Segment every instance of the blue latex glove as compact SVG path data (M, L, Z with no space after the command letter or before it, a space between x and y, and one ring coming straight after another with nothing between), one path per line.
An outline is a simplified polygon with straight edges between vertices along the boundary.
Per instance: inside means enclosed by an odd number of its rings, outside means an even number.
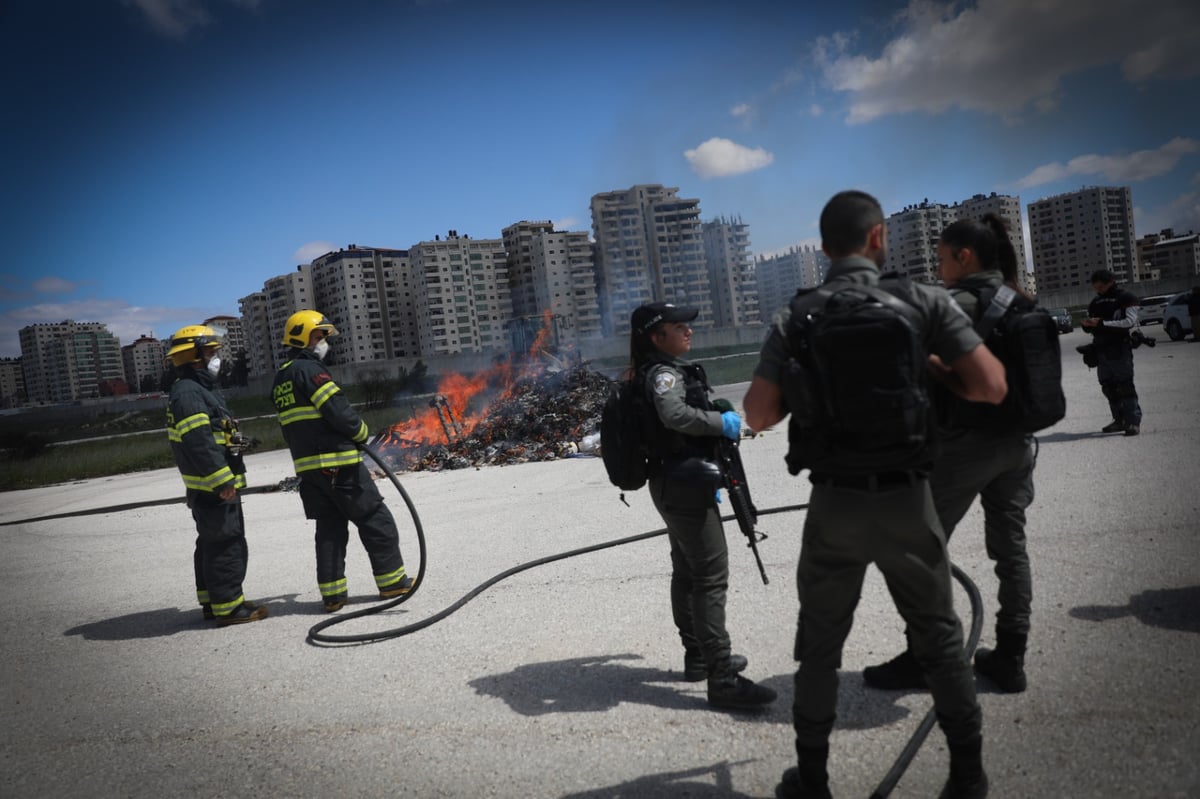
M739 440L742 426L742 421L739 415L733 411L726 411L721 414L723 428L722 435L732 440Z
M722 504L722 498L720 489L716 489L715 494L715 502L718 504Z

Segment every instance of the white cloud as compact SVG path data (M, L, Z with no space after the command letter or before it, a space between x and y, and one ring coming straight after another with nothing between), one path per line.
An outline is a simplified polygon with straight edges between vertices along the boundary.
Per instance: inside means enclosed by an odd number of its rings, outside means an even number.
M52 294L66 294L75 290L80 285L57 277L47 276L34 281L31 288L37 293Z
M1065 164L1057 162L1041 165L1016 182L1016 188L1023 189L1058 181L1078 175L1099 175L1110 181L1121 183L1135 182L1162 175L1172 171L1184 155L1200 151L1200 141L1177 136L1157 149L1143 150L1121 155L1108 155L1086 154L1071 159Z
M552 222L556 231L569 231L574 229L581 223L578 217L568 216Z
M749 148L724 138L713 137L693 149L686 150L684 154L694 172L702 178L723 177L738 175L760 169L770 164L774 159L773 154L761 148Z
M124 5L137 7L146 17L148 22L155 31L170 38L181 39L187 36L190 31L196 28L205 26L211 22L211 17L199 0L124 0Z
M327 241L316 240L305 244L298 248L292 255L292 260L298 264L305 264L310 263L313 259L330 252L336 249L336 245Z
M1134 207L1135 229L1139 236L1171 229L1177 234L1200 231L1200 192L1187 192L1178 196L1161 206L1148 209Z
M1126 80L1140 82L1155 78L1180 78L1200 73L1200 6L1192 0L1110 0L1102 5L1061 0L981 0L966 8L924 0L912 0L899 17L900 32L874 57L850 52L852 38L841 34L817 40L812 53L829 86L852 96L847 122L860 124L886 115L921 111L938 114L954 107L1011 117L1031 105L1040 110L1056 106L1063 77L1104 64L1120 63Z
M751 110L751 106L746 103L741 103L734 106L730 109L730 113L734 118L743 117L749 114Z
M207 318L222 314L237 316L241 311L237 308L195 308L160 306L135 306L118 299L92 299L58 303L44 303L6 310L0 313L0 357L14 357L20 355L19 330L29 325L41 323L57 323L66 320L103 323L123 344L131 343L144 334L163 339L184 325L196 324Z

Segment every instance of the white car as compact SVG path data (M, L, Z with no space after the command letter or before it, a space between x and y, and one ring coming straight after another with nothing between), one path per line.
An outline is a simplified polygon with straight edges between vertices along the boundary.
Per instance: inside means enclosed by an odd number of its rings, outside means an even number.
M1162 323L1165 307L1174 295L1157 295L1141 299L1138 308L1138 323L1145 324Z
M1172 297L1164 308L1162 320L1164 330L1172 341L1180 341L1193 332L1190 317L1188 311L1187 303L1190 292L1183 292Z

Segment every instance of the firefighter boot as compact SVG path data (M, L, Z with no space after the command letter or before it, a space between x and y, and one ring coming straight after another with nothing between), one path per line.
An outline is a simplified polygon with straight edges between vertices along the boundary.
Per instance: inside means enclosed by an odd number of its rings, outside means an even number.
M1018 693L1026 690L1027 680L1023 667L1028 635L997 630L997 645L994 650L980 649L975 653L974 664L976 672L992 681L1005 693Z
M776 786L775 795L778 799L831 799L832 795L829 788L827 768L828 746L817 748L808 748L797 746L798 766L789 768L784 772L780 783Z
M264 606L257 606L249 602L243 601L236 609L224 616L217 616L216 621L217 626L227 626L252 622L267 618L269 610Z
M950 776L938 799L984 799L988 796L989 782L982 763L982 736L977 736L969 742L948 744L950 755Z
M691 682L697 682L707 678L709 673L707 665L702 654L699 650L685 650L684 667L684 681ZM730 654L729 659L729 667L733 672L738 673L744 671L748 664L747 658L738 654Z
M885 663L864 668L862 675L865 683L872 688L887 690L927 690L928 687L922 670L909 648Z
M727 658L716 666L708 677L707 688L707 701L710 706L718 708L740 710L751 710L758 709L774 701L777 693L769 688L759 685L737 673L732 666L732 658Z
M379 591L379 599L383 600L395 598L410 593L414 580L406 575L397 582L386 588Z

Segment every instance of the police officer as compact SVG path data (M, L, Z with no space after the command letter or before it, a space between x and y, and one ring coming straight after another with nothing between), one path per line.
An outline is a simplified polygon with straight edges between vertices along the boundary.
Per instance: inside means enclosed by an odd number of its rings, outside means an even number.
M1123 432L1126 437L1139 435L1142 414L1135 387L1131 332L1137 325L1137 297L1117 285L1114 273L1104 268L1091 273L1091 283L1097 295L1088 306L1088 317L1082 321L1082 327L1092 332L1097 360L1098 379L1104 395L1108 400L1113 421L1101 429L1104 433Z
M368 427L335 383L322 361L329 349L328 337L339 334L333 324L316 310L298 310L285 323L282 345L290 348L289 358L276 373L273 389L273 401L300 480L299 490L306 517L316 521L315 541L317 580L325 611L341 610L349 599L345 567L349 521L354 523L370 560L379 599L391 599L410 592L413 580L406 575L396 524L364 464L361 447L368 439Z
M775 700L775 692L740 675L747 665L746 657L731 653L730 638L724 622L729 571L727 545L715 498L723 477L715 457L719 435L736 440L741 434L741 419L734 410L718 411L708 399L709 387L702 367L680 359L690 350L692 331L688 323L695 319L699 311L659 302L640 306L631 315L631 365L654 412L649 431L649 487L651 498L667 527L672 562L671 609L684 649L684 680L693 681L707 680L707 702L713 707L732 709L755 709Z
M971 669L964 652L961 625L952 605L951 573L944 537L929 494L927 451L916 454L908 470L876 474L814 474L797 573L800 608L794 653L800 664L795 676L793 715L798 766L785 771L776 795L787 797L829 797L827 762L829 737L836 718L838 670L867 567L872 561L881 570L897 607L909 628L913 650L930 683L937 715L950 749L950 776L944 795L955 797L985 797L988 790L982 763L982 720ZM942 381L965 398L994 403L1001 402L1007 390L1003 367L980 342L968 319L942 288L893 282L888 290L919 311L919 335L927 351L945 366ZM823 248L832 261L825 285L879 285L879 267L884 263L886 239L882 210L875 199L861 191L837 193L826 205L820 219ZM744 401L748 424L755 430L766 430L789 414L782 387L790 358L785 310L769 334Z
M1032 436L1022 431L998 427L984 404L968 402L947 391L938 396L941 420L940 451L929 479L934 505L947 541L977 496L983 509L986 552L994 562L999 584L995 650L981 649L975 654L975 669L1006 692L1024 692L1027 682L1023 666L1030 623L1032 588L1025 533L1026 511L1034 497L1035 448ZM943 229L938 246L940 276L952 295L976 325L986 309L981 299L990 298L1005 283L1015 290L1018 266L1015 252L1002 221L991 213L980 221L961 219ZM925 678L910 648L886 663L863 669L863 680L871 687L895 690L925 690Z
M205 619L215 620L218 626L248 623L268 617L268 608L245 601L242 585L247 569L248 554L241 500L238 490L247 487L242 457L229 448L236 423L221 399L212 390L221 362L218 353L221 343L214 329L206 326L187 326L178 330L169 341L168 358L175 368L176 378L168 394L167 425L170 447L186 488L186 496L197 530L193 561L197 596Z

